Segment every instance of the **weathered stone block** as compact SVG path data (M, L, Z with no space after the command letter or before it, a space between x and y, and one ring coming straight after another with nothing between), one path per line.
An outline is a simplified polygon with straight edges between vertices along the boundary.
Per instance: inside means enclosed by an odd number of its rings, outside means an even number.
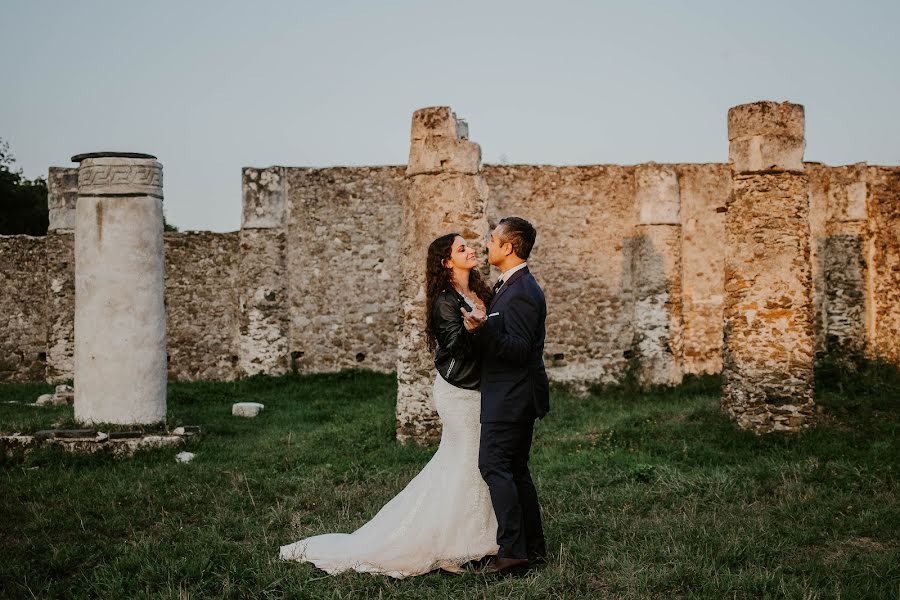
M283 226L286 201L286 184L285 169L281 167L270 167L265 169L249 168L243 168L242 187L242 229L266 229L279 228Z
M796 138L803 138L805 134L805 114L803 105L787 102L779 103L771 101L761 101L736 106L729 109L728 114L728 141L760 135L781 135Z
M264 405L260 403L248 402L241 402L233 404L232 413L233 416L248 417L255 417L264 409Z
M410 140L414 141L422 140L428 137L440 136L455 139L468 137L468 125L463 121L458 120L450 107L429 107L417 110L413 114ZM460 127L462 122L465 127Z
M47 180L49 221L48 232L63 231L73 231L75 226L75 210L78 193L78 168L50 167Z
M733 168L737 172L749 172L779 170L796 171L804 171L804 165L803 160L804 146L803 138L771 134L767 134L731 140L729 153Z
M635 168L636 200L639 212L639 223L645 225L662 224L681 225L680 212L681 198L677 172L673 166L650 163L645 165L640 165Z
M428 137L424 139L412 141L407 171L407 175L450 173L477 174L481 168L481 151L479 145L467 140L443 137Z
M246 376L262 373L273 375L286 374L289 369L288 319L285 262L285 235L283 230L271 229L242 229L240 236L241 259L239 267L239 292L240 333L238 363L241 374Z
M803 171L804 131L804 108L798 104L764 101L732 107L728 114L729 158L735 172L754 172L776 170Z

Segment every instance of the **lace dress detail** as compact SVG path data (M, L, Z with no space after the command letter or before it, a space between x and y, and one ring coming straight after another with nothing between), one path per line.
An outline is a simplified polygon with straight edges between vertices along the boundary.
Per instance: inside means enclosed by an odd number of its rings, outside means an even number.
M332 575L349 570L382 574L400 578L426 573L438 568L456 572L463 563L497 553L496 535L497 524L487 487L477 467L480 432L480 392L454 387L437 374L433 388L433 399L443 427L440 445L429 462L403 490L392 499L368 522L351 534L328 534L310 537L280 548L280 559L312 563Z

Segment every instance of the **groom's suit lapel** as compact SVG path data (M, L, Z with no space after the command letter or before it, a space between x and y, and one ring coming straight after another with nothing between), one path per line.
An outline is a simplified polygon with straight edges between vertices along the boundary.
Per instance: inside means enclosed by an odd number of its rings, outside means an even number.
M496 304L498 300L509 288L512 285L520 278L530 271L527 266L511 275L509 279L505 281L493 299L490 308L492 308Z

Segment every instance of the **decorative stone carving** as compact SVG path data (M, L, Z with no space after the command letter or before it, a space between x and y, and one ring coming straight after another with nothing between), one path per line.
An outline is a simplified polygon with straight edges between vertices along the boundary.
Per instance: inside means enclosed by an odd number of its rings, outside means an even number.
M162 200L162 165L151 158L123 158L118 156L100 157L83 159L78 176L78 196L148 196Z

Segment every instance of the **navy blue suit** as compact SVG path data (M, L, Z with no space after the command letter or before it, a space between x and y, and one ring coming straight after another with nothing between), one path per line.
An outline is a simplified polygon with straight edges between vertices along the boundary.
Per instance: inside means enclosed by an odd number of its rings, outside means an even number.
M546 553L537 494L528 468L528 463L535 419L544 417L549 410L549 385L543 362L546 310L544 294L526 266L511 275L498 291L489 308L487 323L474 334L482 357L481 392L482 396L479 468L489 489L498 524L497 542L500 547L497 557L543 559Z

